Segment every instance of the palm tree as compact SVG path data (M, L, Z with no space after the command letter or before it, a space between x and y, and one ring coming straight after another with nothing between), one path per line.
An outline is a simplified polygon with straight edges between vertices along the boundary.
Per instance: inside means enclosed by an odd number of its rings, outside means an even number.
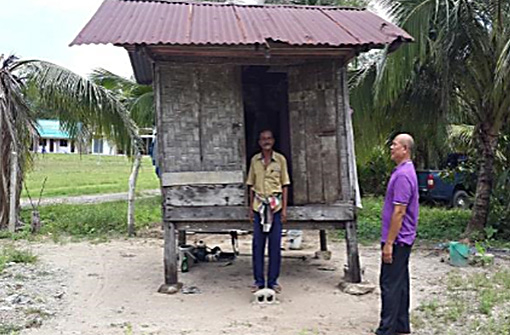
M0 139L1 143L0 166L1 173L0 186L0 228L5 228L9 222L9 229L14 230L18 218L20 190L24 172L30 159L30 150L32 141L38 141L35 126L35 115L28 102L27 91L36 92L40 103L49 109L58 111L58 117L66 130L74 137L94 133L99 133L114 141L129 154L138 140L136 125L130 118L124 106L109 91L74 73L69 70L48 62L37 60L20 60L13 56L6 57L0 56Z
M155 122L155 115L154 96L152 86L138 84L133 80L124 78L102 68L93 71L90 78L93 82L107 89L123 104L133 120L140 127L153 127ZM135 193L136 183L141 163L141 152L137 150L133 164L132 172L129 179L128 204L127 223L129 236L133 236L135 233L134 213L135 209Z
M128 111L131 118L137 125L139 127L153 127L155 123L155 113L153 89L151 85L142 85L137 83L133 80L125 78L102 68L94 69L90 76L90 80L96 84L108 89L120 102L122 102Z
M477 185L472 217L466 229L466 233L484 230L487 220L494 177L494 155L499 136L503 126L510 116L510 16L510 2L506 0L381 0L395 18L397 23L415 37L416 42L402 48L391 55L387 53L378 65L373 76L373 86L368 85L374 94L373 104L363 106L367 110L377 106L377 113L388 115L388 111L395 111L395 118L399 119L407 113L413 113L412 107L416 107L415 96L409 93L420 91L416 89L426 80L430 86L423 86L420 95L430 94L428 118L445 121L453 114L462 113L465 122L473 124L476 142L481 144L478 149L480 158Z

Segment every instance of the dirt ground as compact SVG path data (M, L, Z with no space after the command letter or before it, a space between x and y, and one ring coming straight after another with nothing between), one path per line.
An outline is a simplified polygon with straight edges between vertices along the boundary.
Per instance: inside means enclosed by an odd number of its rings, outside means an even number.
M201 263L193 266L188 273L178 274L185 288L196 286L200 293L168 295L157 293L158 287L163 283L162 240L155 238L120 240L97 244L87 242L60 244L46 243L31 245L31 249L40 256L40 263L56 269L62 269L62 280L67 281L66 291L61 300L61 309L55 316L46 320L40 328L25 329L22 334L240 334L278 334L282 335L329 334L371 334L377 323L380 305L379 290L363 296L351 296L340 291L337 286L343 273L346 253L344 242L329 240L329 247L333 255L330 261L313 259L313 254L318 248L318 232L305 232L302 251L283 251L282 273L280 279L283 289L277 305L262 306L254 303L248 287L251 283L251 235L240 236L240 256L232 263ZM440 256L429 250L414 250L411 261L412 291L412 306L416 307L422 300L441 290L439 279L452 269L448 264L440 262ZM360 248L362 266L365 270L364 278L377 285L380 257L377 245ZM188 237L189 243L201 238L211 247L218 245L225 251L230 251L230 237L226 235L193 235ZM305 261L295 256L306 256Z

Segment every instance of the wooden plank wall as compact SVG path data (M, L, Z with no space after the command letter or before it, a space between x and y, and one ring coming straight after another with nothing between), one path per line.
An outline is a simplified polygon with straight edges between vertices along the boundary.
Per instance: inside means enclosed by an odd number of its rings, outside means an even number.
M228 171L244 169L244 119L242 101L240 73L239 67L224 65L213 65L161 63L157 65L159 84L160 111L158 113L158 139L163 161L162 167L164 172L201 171Z
M210 183L193 182L183 185L177 183L165 184L176 173L190 172L199 176L208 171L230 171L242 174L245 168L244 118L242 100L240 68L232 65L177 64L170 63L157 63L155 68L158 141L158 146L164 191L164 205L172 207L223 206L243 205L245 200L244 175L237 181L229 184L221 183L214 184Z
M342 184L347 185L342 180L341 141L339 144L339 138L344 141L344 132L338 132L345 127L344 120L343 86L339 77L341 65L337 62L332 61L295 66L289 69L289 107L293 169L294 205L315 204L331 204L342 200Z

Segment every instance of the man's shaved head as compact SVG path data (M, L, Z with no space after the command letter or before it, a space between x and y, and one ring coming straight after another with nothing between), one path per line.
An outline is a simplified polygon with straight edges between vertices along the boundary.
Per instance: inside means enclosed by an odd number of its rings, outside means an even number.
M411 153L414 149L414 140L412 136L410 134L406 133L403 133L396 136L395 139L397 141L403 146L406 147Z
M403 133L396 136L393 140L390 148L391 150L391 159L398 164L404 161L411 159L412 152L414 147L414 141L411 135Z

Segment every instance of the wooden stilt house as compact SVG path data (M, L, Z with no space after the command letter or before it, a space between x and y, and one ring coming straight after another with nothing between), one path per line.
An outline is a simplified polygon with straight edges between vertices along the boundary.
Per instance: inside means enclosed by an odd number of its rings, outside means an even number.
M165 281L164 290L174 292L178 284L176 245L176 232L188 230L202 231L251 229L247 214L247 193L244 183L250 158L257 150L258 132L264 128L273 129L276 139L276 150L284 154L288 160L292 182L286 229L311 229L322 231L332 228L344 228L346 232L349 280L356 282L360 281L359 259L356 238L356 198L357 182L346 67L356 55L374 48L397 48L400 44L413 40L406 32L365 9L284 5L241 5L221 3L174 2L159 0L106 0L71 45L111 43L128 51L137 81L144 84L153 83L156 104L165 245L164 260ZM325 248L325 235L321 234L321 248Z

